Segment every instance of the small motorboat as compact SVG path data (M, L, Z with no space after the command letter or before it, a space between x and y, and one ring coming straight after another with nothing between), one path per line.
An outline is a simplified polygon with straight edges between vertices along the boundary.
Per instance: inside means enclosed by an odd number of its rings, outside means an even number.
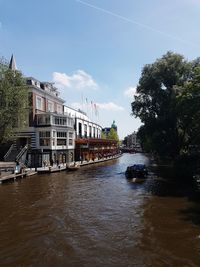
M125 172L125 174L126 178L131 180L136 183L144 182L145 181L147 177L148 171L146 167L146 165L142 164L135 164L131 166L128 166Z
M142 183L146 180L146 176L145 178L139 178L135 177L137 178L133 178L132 177L131 182L136 183Z
M79 169L80 167L80 165L79 164L75 164L73 165L68 165L67 168L68 171L75 171Z

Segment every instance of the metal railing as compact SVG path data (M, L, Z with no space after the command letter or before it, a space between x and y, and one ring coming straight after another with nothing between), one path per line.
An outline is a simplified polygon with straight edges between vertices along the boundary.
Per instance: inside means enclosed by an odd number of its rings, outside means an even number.
M12 144L7 152L4 156L4 160L5 162L7 158L8 158L12 151L14 147L14 144Z
M17 153L16 160L18 160L19 161L25 153L25 151L26 153L28 149L28 145L24 145L26 146L22 148L18 154Z

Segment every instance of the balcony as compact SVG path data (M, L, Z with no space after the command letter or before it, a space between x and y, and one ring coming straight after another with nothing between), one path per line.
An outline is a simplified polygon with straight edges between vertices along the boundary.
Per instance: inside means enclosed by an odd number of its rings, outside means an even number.
M74 128L74 119L72 117L64 115L52 113L45 113L41 114L36 114L35 121L37 127L50 126L54 126L65 127Z

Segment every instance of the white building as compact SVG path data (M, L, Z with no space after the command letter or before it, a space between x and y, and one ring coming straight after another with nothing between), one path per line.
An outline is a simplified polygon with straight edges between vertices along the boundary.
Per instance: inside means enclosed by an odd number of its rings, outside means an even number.
M71 117L75 120L75 124L76 138L101 138L102 128L101 126L91 121L87 115L86 114L86 113L80 110L76 110L66 106L64 106L64 114Z

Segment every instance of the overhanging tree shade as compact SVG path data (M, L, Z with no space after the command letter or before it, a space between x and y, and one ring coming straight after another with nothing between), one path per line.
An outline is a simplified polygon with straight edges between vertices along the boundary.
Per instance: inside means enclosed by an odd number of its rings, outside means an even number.
M145 150L153 152L160 157L166 157L174 159L186 153L189 154L191 145L198 146L200 138L200 123L199 119L200 111L200 60L196 59L195 61L189 62L182 56L178 54L170 52L167 52L163 57L157 60L152 64L145 65L143 69L142 74L137 87L137 93L132 104L132 114L135 116L140 118L143 124L140 128L138 134Z

